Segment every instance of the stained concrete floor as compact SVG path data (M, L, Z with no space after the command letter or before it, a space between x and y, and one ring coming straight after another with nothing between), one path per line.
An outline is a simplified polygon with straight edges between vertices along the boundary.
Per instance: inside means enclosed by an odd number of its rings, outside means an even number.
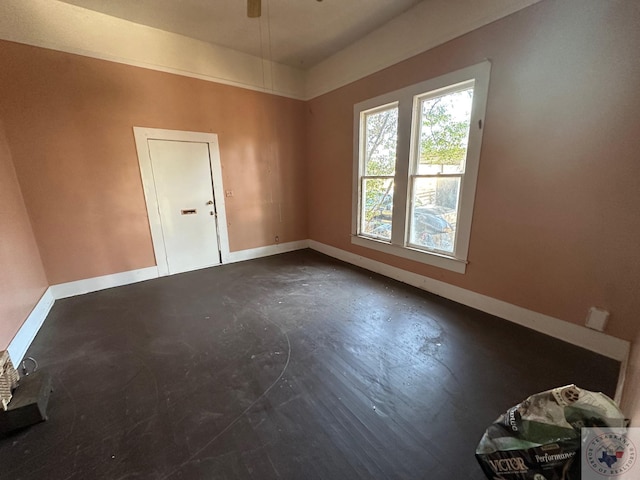
M0 479L261 479L484 479L473 453L486 426L509 407L533 393L569 383L614 395L619 365L613 361L488 315L307 250L272 257L207 269L57 301L29 352L53 377L54 389L49 406L49 420L0 440Z

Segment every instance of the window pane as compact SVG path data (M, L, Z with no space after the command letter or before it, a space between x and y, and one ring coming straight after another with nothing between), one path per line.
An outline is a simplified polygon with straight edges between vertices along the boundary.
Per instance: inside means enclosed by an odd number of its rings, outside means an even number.
M382 239L391 240L391 231L393 200L393 178L386 179L363 179L362 192L362 204L360 233Z
M397 107L393 107L386 110L365 114L365 123L364 156L363 160L365 167L365 175L371 176L378 175L394 175L396 158L397 135L398 113Z
M460 91L422 100L420 107L421 114L420 123L420 143L418 163L416 173L420 175L430 175L440 173L460 173L464 172L468 141L470 120L473 96L473 87Z
M450 253L454 252L458 201L460 186L460 177L448 177L446 178L414 178L413 189L413 207L410 218L410 237L409 244Z

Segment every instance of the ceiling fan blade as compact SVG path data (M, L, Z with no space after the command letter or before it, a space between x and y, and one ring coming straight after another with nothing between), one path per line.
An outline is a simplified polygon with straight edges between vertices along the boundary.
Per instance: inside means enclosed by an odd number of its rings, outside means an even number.
M247 14L249 18L256 18L261 16L261 0L247 0Z

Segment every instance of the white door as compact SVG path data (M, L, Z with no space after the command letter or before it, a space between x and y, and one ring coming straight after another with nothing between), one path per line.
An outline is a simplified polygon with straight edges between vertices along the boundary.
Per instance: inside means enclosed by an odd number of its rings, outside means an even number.
M169 275L220 264L221 260L216 220L210 155L208 143L147 139L150 155L167 265Z

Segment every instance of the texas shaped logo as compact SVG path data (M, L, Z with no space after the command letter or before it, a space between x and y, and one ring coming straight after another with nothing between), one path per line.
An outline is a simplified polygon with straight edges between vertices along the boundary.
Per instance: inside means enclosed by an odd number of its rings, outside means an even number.
M601 458L598 458L598 461L605 464L610 468L621 458L625 455L623 450L617 451L613 454L609 454L608 452L603 450Z

